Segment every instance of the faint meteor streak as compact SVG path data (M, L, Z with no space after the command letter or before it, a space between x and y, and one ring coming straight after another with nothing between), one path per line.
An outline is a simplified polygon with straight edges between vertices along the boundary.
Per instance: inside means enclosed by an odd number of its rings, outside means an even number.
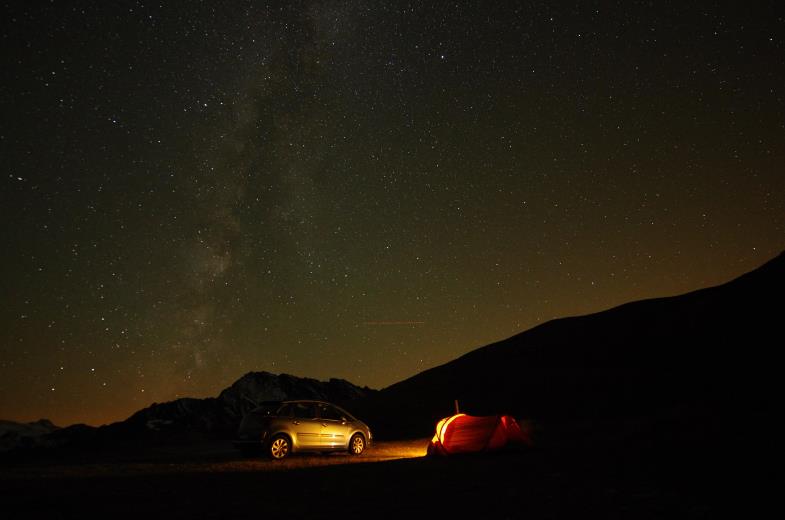
M365 325L373 326L380 325L418 325L425 324L425 321L408 321L404 320L398 321L381 320L379 321L366 321L362 323Z

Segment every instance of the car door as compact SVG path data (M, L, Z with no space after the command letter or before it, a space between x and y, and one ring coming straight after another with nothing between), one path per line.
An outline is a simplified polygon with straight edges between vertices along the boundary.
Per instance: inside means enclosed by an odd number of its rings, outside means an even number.
M320 422L317 418L316 407L314 403L292 403L292 413L290 418L292 430L297 438L294 441L297 448L309 448L320 447L321 443L320 435L322 427Z
M318 408L321 427L321 442L324 448L342 448L347 446L348 441L347 437L350 427L349 421L339 409L327 404L320 404Z

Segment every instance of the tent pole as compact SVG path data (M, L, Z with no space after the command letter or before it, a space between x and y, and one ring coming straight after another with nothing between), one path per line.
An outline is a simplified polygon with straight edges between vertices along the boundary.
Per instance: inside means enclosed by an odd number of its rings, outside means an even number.
M454 400L455 409L455 413L456 415L460 413L459 408L459 404L457 399Z

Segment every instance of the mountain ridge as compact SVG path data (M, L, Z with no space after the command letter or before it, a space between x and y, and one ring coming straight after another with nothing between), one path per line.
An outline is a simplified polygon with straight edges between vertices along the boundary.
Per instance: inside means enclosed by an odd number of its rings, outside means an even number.
M783 342L770 339L779 337L777 305L785 288L785 251L758 268L725 283L677 295L633 301L595 313L554 319L512 336L471 351L447 363L426 370L379 390L358 387L347 381L333 378L327 381L266 372L248 372L215 397L179 399L151 405L134 413L126 420L96 428L76 424L40 436L52 445L67 444L75 439L86 442L153 435L193 433L224 437L233 435L243 414L263 400L320 399L346 406L384 437L428 436L436 420L452 413L454 400L458 399L463 411L477 415L503 413L530 418L546 426L553 434L586 429L598 424L645 421L658 414L686 409L701 415L710 414L730 403L737 411L743 398L755 398L759 409L774 392L776 346ZM738 345L744 345L755 354L741 357ZM732 390L729 380L743 387Z
M274 374L264 371L252 371L245 374L215 397L199 398L186 397L160 403L154 403L134 413L125 420L97 427L77 424L62 428L53 427L50 431L41 431L35 438L35 443L20 436L12 438L8 436L0 451L9 451L17 448L52 447L71 445L109 444L119 439L145 439L153 441L180 436L200 436L230 438L236 431L243 414L256 407L259 402L273 400L304 399L323 400L342 404L371 395L375 391L367 387L360 387L342 379L332 378L326 381L299 377L288 374Z
M552 427L564 422L575 424L650 413L699 401L718 408L718 395L735 402L760 390L765 396L774 382L772 371L779 332L777 305L785 288L785 252L761 266L726 283L678 295L629 302L597 313L555 319L500 341L475 349L452 361L417 374L381 390L371 402L362 403L359 409L377 423L378 431L392 435L427 435L434 420L452 413L454 399L460 400L462 410L474 414L504 413L533 418ZM409 413L395 421L386 420L387 413L405 405ZM732 389L726 382L735 380L744 387Z
M494 349L512 340L539 330L548 328L560 323L604 314L610 312L629 308L633 308L643 305L678 300L684 297L691 296L708 292L755 277L759 277L762 272L767 272L776 268L785 270L785 250L757 268L742 274L735 278L719 284L690 291L676 295L662 296L627 302L602 310L585 314L555 318L505 338L471 350L452 360L437 366L427 369L401 381L399 381L381 389L380 391L386 391L410 380L466 358L470 358L479 352L488 349Z

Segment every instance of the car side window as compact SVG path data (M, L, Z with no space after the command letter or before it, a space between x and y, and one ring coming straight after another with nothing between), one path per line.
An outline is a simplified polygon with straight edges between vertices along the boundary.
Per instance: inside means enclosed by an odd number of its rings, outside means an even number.
M300 419L311 419L315 418L314 408L312 405L301 403L293 403L294 413L294 417Z
M277 413L278 416L283 417L292 417L294 413L293 407L290 403L285 405L281 406Z
M322 419L340 421L344 419L343 415L340 411L335 408L331 406L324 406L320 408L320 415Z

